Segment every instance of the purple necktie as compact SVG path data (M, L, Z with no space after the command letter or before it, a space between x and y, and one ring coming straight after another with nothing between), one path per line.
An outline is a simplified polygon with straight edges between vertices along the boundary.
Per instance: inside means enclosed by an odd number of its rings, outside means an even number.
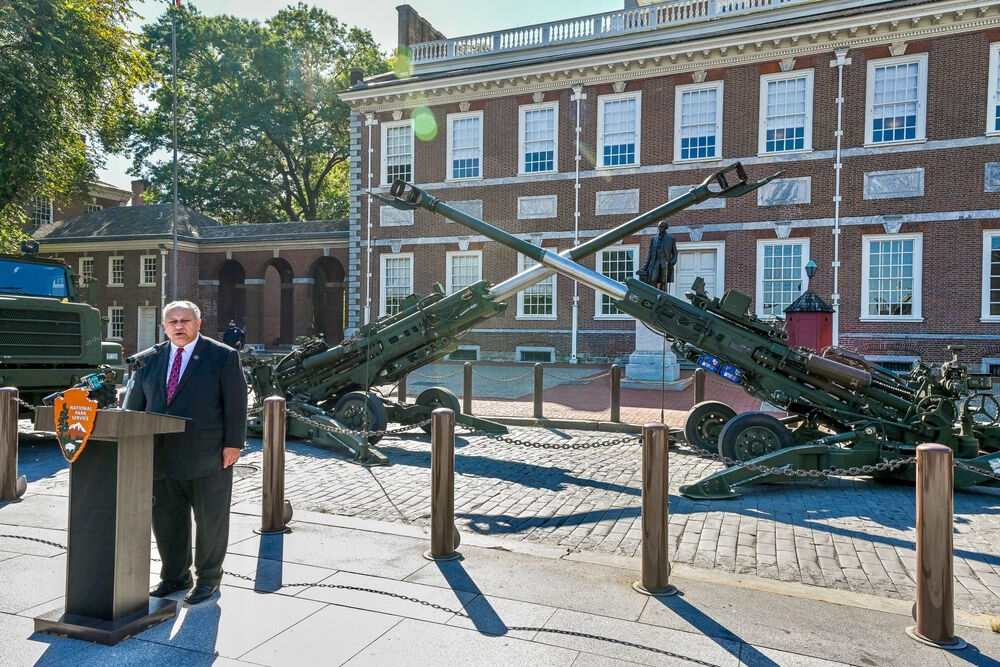
M169 405L173 398L178 385L181 369L182 355L185 348L179 347L176 352L168 376L166 387L166 402Z

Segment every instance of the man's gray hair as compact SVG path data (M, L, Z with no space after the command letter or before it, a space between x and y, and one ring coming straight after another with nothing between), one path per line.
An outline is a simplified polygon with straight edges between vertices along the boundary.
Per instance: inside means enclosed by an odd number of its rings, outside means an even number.
M199 307L191 301L183 300L178 300L168 303L163 309L161 315L161 320L165 321L168 312L176 308L183 308L192 311L196 320L201 319L201 312Z

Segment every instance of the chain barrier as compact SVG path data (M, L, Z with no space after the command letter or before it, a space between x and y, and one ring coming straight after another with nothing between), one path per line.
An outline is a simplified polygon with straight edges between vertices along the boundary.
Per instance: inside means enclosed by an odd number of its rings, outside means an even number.
M652 386L659 387L663 385L663 382L659 381L648 381L636 379L631 377L632 376L624 375L621 378L622 381L634 382L633 383Z
M967 464L960 460L953 459L954 467L990 478L994 480L1000 480L1000 474L996 471L992 471Z
M25 401L19 397L16 400L19 405L30 410L30 411L34 412L36 411L36 407Z
M0 534L0 538L6 538L17 539L34 542L57 548L63 550L67 550L67 546L54 542L34 537L6 534Z
M411 372L407 375L419 377L431 380L439 380L448 378L456 376L463 373L462 369L452 373L441 375L428 375L414 371Z
M546 449L587 449L614 446L624 444L639 444L641 440L641 435L633 434L614 440L555 443L540 443L528 441L488 432L480 429L462 424L456 424L456 428L461 428L472 435L484 437L488 439L526 447Z
M388 429L377 431L354 430L343 428L334 427L319 421L310 418L294 410L288 409L287 414L293 418L306 424L327 432L354 435L363 437L382 436L395 434L410 431L416 428L422 428L427 425L431 424L432 419L428 419L414 424L404 425L394 429Z
M502 383L508 383L517 381L533 375L534 371L532 370L516 377L507 379L490 377L479 372L473 366L472 373L474 375L493 382Z
M588 383L594 380L610 375L610 371L606 371L598 375L590 376L583 376L575 378L569 378L561 376L550 371L544 371L545 376L566 382L575 383Z

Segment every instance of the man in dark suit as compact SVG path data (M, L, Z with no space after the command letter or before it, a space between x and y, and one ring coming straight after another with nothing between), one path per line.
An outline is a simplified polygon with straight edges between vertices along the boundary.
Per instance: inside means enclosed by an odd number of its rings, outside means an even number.
M188 418L184 433L158 435L155 447L152 527L161 559L161 581L149 594L157 598L192 587L191 516L194 512L196 529L194 565L197 582L184 601L194 605L209 598L217 591L222 579L222 564L227 549L233 468L246 441L247 393L238 351L200 334L201 318L199 307L188 301L174 301L163 309L163 328L169 340L157 346L158 350L137 372L134 387L125 408Z

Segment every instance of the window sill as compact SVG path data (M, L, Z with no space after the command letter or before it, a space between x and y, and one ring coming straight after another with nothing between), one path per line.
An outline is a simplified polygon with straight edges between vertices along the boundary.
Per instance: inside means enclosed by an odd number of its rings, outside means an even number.
M865 322L885 322L916 323L924 322L924 318L920 317L908 317L886 316L863 316L858 318L858 321Z
M677 164L685 164L716 163L721 163L724 159L720 157L692 158L686 159L682 159L675 156L674 163Z
M624 165L595 165L594 170L605 172L624 171L639 168L642 166L639 162L634 164Z
M979 321L983 323L1000 323L1000 317L994 316L988 316L986 317L980 317Z
M109 283L105 286L108 287L124 287L124 284L117 284Z
M536 321L553 321L558 319L557 315L520 315L515 316L515 320Z
M594 316L593 320L612 321L627 321L635 318L629 316L611 315L607 315L599 314Z
M869 149L879 148L901 146L919 145L927 143L926 137L916 139L896 141L875 143L868 141L864 144L864 148L871 148Z
M445 181L447 183L462 183L482 181L484 180L484 176L475 176L477 177L459 178L446 178Z
M560 173L557 168L552 170L544 171L535 171L531 172L519 171L517 175L520 177L529 177L541 175L551 175Z
M158 285L155 283L138 283L137 286L140 287L155 287Z
M804 156L814 152L814 148L811 147L792 151L758 152L757 157L762 159L771 158L780 158L786 156Z

